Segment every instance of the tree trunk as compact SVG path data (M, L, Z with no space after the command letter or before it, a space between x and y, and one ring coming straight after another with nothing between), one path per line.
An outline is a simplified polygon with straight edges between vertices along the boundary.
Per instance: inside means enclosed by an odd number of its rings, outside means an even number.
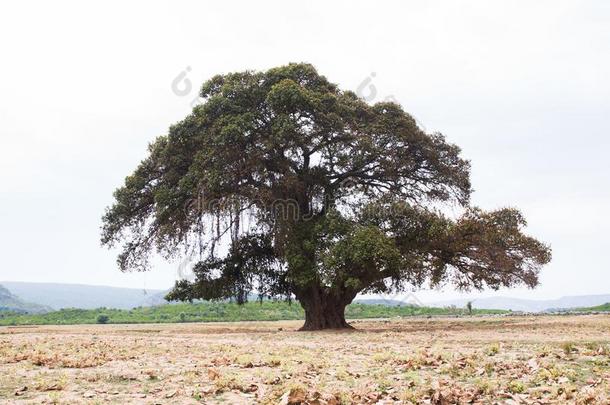
M316 289L298 300L305 311L305 324L298 330L305 331L309 331L327 329L351 329L354 328L345 321L345 308L351 300L347 300L341 297L335 297L318 289Z

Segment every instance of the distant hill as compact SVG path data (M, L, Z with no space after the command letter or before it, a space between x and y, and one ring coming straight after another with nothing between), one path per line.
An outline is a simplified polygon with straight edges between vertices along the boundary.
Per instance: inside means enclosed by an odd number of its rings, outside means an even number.
M590 307L580 308L576 308L575 311L583 311L587 312L591 311L602 312L610 312L610 302L601 305Z
M432 306L441 307L454 305L457 307L464 307L468 301L473 301L473 308L484 309L498 309L531 312L540 312L550 310L589 307L600 305L610 302L610 294L605 294L601 295L566 296L553 300L531 300L506 297L495 297L451 300L436 302L428 304Z
M148 300L164 290L149 290L75 284L45 283L13 282L6 281L1 283L12 293L25 301L32 302L55 309L70 308L92 309L102 307L122 309L129 309L139 306L149 306Z
M0 311L7 311L19 313L43 313L52 310L52 308L24 301L15 295L11 293L8 289L1 285L0 286Z
M166 289L168 290L158 290L157 292L150 294L144 299L140 305L143 306L155 306L168 304L169 302L165 300L165 296L169 293L170 289Z
M358 297L353 302L358 303L373 305L400 306L424 307L424 304L412 293L407 293L409 294L398 296L394 296L394 298L370 298L366 296L362 296Z
M416 306L418 305L413 305L409 303L406 303L403 301L391 299L375 298L355 298L354 303L369 305L374 305L397 306Z

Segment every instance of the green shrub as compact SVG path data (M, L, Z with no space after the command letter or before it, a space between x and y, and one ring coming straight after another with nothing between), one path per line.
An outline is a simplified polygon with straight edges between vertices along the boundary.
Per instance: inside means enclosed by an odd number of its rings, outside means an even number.
M99 314L96 319L96 322L99 324L104 324L108 323L109 319L109 316L105 314Z

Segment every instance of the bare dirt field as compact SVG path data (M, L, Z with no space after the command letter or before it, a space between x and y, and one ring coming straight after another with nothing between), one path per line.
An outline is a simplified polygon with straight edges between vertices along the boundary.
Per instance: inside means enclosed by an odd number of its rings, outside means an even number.
M276 404L423 403L442 404L465 403L561 403L608 404L610 396L610 315L572 316L406 319L354 321L355 331L327 332L297 332L300 321L240 323L12 327L0 327L0 403L141 403Z

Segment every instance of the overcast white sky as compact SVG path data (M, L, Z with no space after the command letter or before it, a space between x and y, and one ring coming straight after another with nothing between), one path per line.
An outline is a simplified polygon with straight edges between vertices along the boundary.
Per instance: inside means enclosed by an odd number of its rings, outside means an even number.
M144 156L147 144L188 113L199 85L213 74L249 69L265 69L290 62L309 62L342 88L355 90L370 78L362 93L370 98L373 85L377 101L392 95L430 131L439 131L463 148L463 155L472 161L473 202L489 210L507 205L520 207L530 222L528 232L552 245L555 259L542 273L541 286L535 290L501 291L501 295L548 299L565 295L610 293L608 264L610 183L610 73L610 1L387 1L387 2L326 1L104 2L3 2L0 9L0 280L64 282L165 289L173 285L177 265L160 262L152 273L123 275L115 265L116 254L99 246L100 218L114 191ZM186 97L172 92L172 81L183 72L194 87ZM455 297L454 291L420 293L424 300Z

